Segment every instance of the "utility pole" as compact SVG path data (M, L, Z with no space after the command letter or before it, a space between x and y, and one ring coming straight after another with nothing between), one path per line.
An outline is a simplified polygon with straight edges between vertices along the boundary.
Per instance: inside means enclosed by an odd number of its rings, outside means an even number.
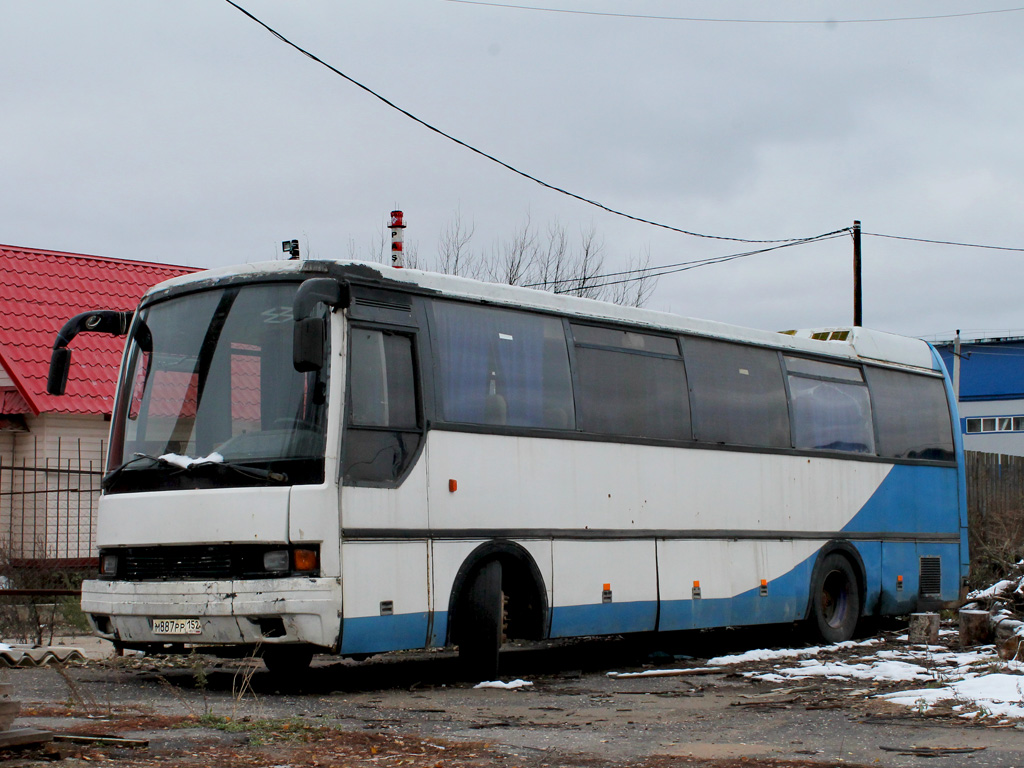
M854 220L852 231L853 241L853 265L854 275L853 279L854 297L854 315L853 324L856 328L862 326L862 296L861 273L861 222L858 220Z
M960 329L957 328L954 341L953 376L953 381L954 399L959 405L961 354L961 342Z

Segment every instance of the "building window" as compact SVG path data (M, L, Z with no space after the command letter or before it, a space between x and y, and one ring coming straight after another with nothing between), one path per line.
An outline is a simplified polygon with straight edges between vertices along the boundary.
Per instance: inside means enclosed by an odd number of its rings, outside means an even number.
M1015 432L1024 431L1024 417L1014 416L1007 416L1003 417L971 417L965 419L965 432L969 434L1002 432Z

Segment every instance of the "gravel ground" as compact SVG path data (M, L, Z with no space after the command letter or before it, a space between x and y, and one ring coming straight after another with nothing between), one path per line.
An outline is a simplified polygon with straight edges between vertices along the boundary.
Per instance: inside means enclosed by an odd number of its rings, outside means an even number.
M883 702L874 695L898 689L900 684L820 679L785 683L753 682L742 673L770 669L765 662L699 672L706 658L744 649L800 645L802 639L786 629L694 633L637 640L607 639L513 650L504 655L505 681L520 677L532 684L512 690L474 688L474 681L461 681L456 658L450 652L391 654L357 663L321 657L303 679L281 680L253 660L221 660L206 656L103 658L59 668L1 670L0 681L13 682L23 712L14 726L45 729L65 739L75 735L110 736L146 741L146 746L60 740L43 747L0 752L11 766L49 765L58 757L64 765L287 766L607 766L715 766L919 765L996 767L1024 766L1024 736L1016 723L968 722L947 709L925 713ZM610 678L606 672L690 668L692 673L660 677ZM883 636L893 648L904 646L892 632Z

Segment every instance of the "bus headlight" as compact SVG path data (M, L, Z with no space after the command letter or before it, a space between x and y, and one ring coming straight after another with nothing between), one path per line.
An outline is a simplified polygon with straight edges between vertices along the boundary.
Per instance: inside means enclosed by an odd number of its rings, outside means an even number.
M290 559L288 550L274 550L264 553L263 558L264 570L271 572L284 572L289 571Z

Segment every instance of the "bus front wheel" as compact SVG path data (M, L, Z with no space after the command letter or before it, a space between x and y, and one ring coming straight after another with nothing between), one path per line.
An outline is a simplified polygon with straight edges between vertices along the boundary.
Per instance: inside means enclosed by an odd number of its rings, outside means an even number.
M825 641L831 643L846 641L853 637L861 610L861 598L859 584L853 567L848 559L833 552L824 558L812 588L812 621L818 635Z
M466 591L459 624L459 657L467 675L485 680L497 679L499 665L499 651L504 638L505 602L502 587L502 566L498 560L491 560L483 565L475 574Z
M262 656L263 661L269 672L275 676L287 679L305 673L309 668L313 655L312 647L304 646L275 645L263 647Z

